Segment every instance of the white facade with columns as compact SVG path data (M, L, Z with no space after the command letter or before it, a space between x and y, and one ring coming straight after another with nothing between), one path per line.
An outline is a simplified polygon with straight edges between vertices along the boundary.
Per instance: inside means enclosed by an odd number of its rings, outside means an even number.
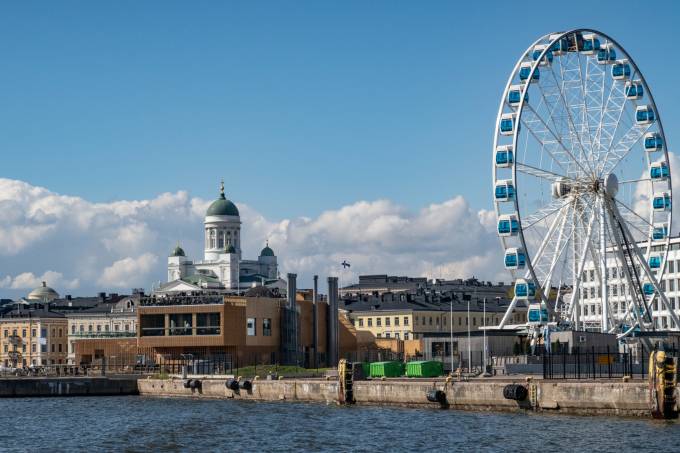
M182 281L187 284L207 289L237 289L246 288L278 278L277 258L268 244L262 250L257 260L243 260L241 248L241 224L240 215L236 205L225 197L222 183L219 198L212 203L208 209L204 221L204 259L200 261L190 261L180 246L176 247L168 259L168 282Z

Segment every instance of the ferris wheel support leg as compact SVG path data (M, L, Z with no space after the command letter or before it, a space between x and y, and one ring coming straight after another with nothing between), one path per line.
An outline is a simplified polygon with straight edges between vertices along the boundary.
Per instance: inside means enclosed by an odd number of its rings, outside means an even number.
M656 277L651 271L647 262L641 252L635 241L632 241L633 249L637 257L646 276L655 289L655 294L659 296L665 309L669 312L670 317L676 326L680 326L680 320L670 304L665 294L665 291L662 291L660 286ZM621 223L623 229L626 235L630 238L632 238L625 223ZM620 218L620 216L617 208L614 204L612 208L616 216Z
M622 265L627 282L631 298L630 303L627 304L627 309L623 319L629 319L631 322L631 327L625 332L619 334L617 338L625 337L634 331L636 325L642 331L647 331L640 313L640 308L646 309L644 298L641 289L633 280L633 270L629 268L621 246L624 242L624 238L620 236L621 232L616 230L614 226L618 223L613 212L610 208L609 210L610 224L613 236L618 244L615 248L617 254ZM634 267L634 262L630 264Z
M517 303L517 299L518 298L514 297L513 298L500 323L498 327L499 329L503 329L505 325L509 319Z
M601 331L606 333L609 329L608 281L608 274L606 252L606 242L605 231L606 227L605 222L605 211L604 200L600 200L599 210L600 244L599 243L601 272L602 304L602 312Z
M586 259L591 243L590 239L592 235L594 220L594 216L591 216L585 238L586 238L581 255L581 259L578 263L577 271L575 277L575 284L572 293L572 300L570 306L570 312L568 318L575 320L576 331L580 326L580 307L581 301L579 296L580 290L580 286L583 273L585 267ZM574 312L576 309L576 317L574 317Z

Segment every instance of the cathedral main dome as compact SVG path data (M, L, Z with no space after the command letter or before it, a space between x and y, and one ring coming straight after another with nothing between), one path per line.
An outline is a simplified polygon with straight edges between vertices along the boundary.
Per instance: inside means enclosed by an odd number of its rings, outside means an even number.
M206 213L206 216L240 216L238 209L234 203L226 198L224 192L224 187L223 182L220 189L220 194L219 198L212 203L209 207Z

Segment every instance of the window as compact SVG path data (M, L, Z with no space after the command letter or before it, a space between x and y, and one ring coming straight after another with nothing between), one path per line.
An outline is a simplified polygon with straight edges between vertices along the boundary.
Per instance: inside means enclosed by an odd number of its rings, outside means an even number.
M404 332L404 340L408 340L409 338L409 332Z
M31 346L31 352L34 353L36 352L37 348L36 344L34 342Z
M165 315L161 314L140 315L140 328L141 336L165 336Z
M398 339L400 338L400 335L397 331L394 336L397 340Z
M55 345L53 342L51 345L51 352L54 353L55 351Z
M385 326L389 326L391 325L391 321L390 317L386 317L385 320Z
M4 338L8 338L9 334L9 331L8 330L4 330Z
M31 333L32 337L36 337L36 329L32 329Z
M263 321L263 336L271 336L271 329L272 323L270 318L264 318Z
M22 329L22 338L25 338L26 337L26 333L27 333L26 329Z
M372 318L367 318L367 325L368 327L372 327Z
M674 261L670 261L669 259L668 265L668 269L669 273L674 273Z
M394 317L394 324L395 326L399 326L400 325L400 321L399 317Z
M105 325L105 331L108 332L110 331L110 327L107 323L107 325Z
M364 323L363 320L364 322L363 318L359 318L359 327L363 327Z
M58 336L61 338L63 336L63 332L62 328L59 328L58 331Z
M676 308L675 301L675 297L670 297L669 300L669 304L671 308L671 309L675 310Z
M255 336L256 334L256 318L247 318L247 335L250 336Z
M43 338L47 338L48 334L48 330L46 328L42 328L40 332L40 336Z
M437 317L436 319L435 317L435 322L438 327L439 323L439 317Z
M84 331L84 326L82 323L79 327L80 334L81 333L85 332Z
M99 332L101 332L101 325L97 325L96 327L96 331Z
M176 313L169 315L170 324L169 335L192 335L192 313Z
M472 317L473 325L474 326L476 326L476 317Z
M114 331L117 332L119 331L120 327L118 324L115 324L114 327Z
M376 325L377 327L381 327L382 325L382 318L378 317L376 319Z
M129 324L125 324L124 327L124 329L127 333L129 330Z
M459 326L463 325L462 324L462 319L460 316L458 319L459 322L458 323Z
M408 317L404 317L403 322L404 320L403 324L404 326L408 326L409 324L409 319Z
M62 351L62 345L60 342L58 345L58 352L61 353Z
M671 292L675 291L675 280L672 279L668 281L668 290Z
M7 353L8 351L8 346L6 343L4 346L4 352Z
M385 338L390 338L390 333L388 332L385 333Z
M433 325L433 321L432 317L429 317L429 325L431 326Z
M74 334L76 333L76 326L74 323L71 327L71 333Z
M89 333L93 332L93 327L90 323L90 325L88 325L88 331Z

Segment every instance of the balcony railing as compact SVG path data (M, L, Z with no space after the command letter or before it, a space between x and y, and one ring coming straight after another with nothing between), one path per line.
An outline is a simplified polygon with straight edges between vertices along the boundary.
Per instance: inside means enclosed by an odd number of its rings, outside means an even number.
M77 332L71 335L71 336L79 338L127 338L136 336L136 331L127 331L120 332L110 331L108 332Z

